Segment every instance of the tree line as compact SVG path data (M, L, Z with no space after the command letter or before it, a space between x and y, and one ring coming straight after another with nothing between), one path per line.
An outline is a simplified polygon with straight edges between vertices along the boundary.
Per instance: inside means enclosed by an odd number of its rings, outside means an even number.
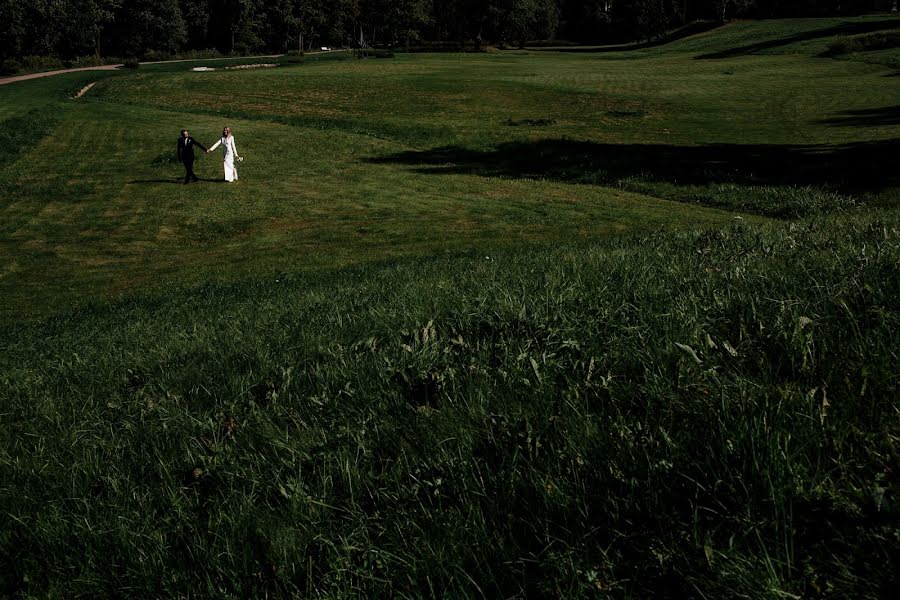
M302 50L320 46L355 46L359 45L404 46L439 43L452 46L484 43L514 45L530 40L564 39L579 42L616 42L651 38L697 20L724 21L736 18L760 18L837 15L891 10L895 0L0 0L0 59L28 56L54 56L65 60L85 56L143 57L149 52L167 54L206 49L227 53Z

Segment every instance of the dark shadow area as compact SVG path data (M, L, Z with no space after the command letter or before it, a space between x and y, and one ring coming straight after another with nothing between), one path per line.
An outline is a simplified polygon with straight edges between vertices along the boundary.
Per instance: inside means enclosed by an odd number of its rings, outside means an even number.
M885 30L900 29L900 19L890 19L869 22L853 23L847 23L838 26L810 31L787 37L733 48L727 50L699 55L696 59L718 59L742 56L799 42L836 36L846 36L862 34Z
M34 146L40 141L51 134L60 121L60 112L41 109L35 109L23 114L17 115L0 122L0 167L4 167L21 158L26 148Z
M629 51L655 47L665 45L681 39L708 32L723 26L715 21L699 21L687 25L653 40L642 42L598 46L552 47L547 48L527 46L526 49L530 51L546 51L572 53L603 53Z
M159 183L185 185L184 184L183 176L179 178L161 179L155 179L133 180L128 181L129 184L138 184ZM193 182L187 185L198 185L204 182L215 183L224 182L224 179L208 179L200 178L197 182Z
M178 184L183 184L183 179L155 179L135 180L131 180L127 182L130 184L144 184L155 183Z
M843 111L833 118L822 120L821 123L830 125L847 127L854 126L862 127L871 126L885 126L900 125L900 105L888 107L882 107L873 109L851 110Z
M548 179L568 182L606 185L632 175L650 180L686 184L729 183L760 185L815 185L826 184L849 191L875 190L900 184L900 169L896 169L896 158L900 152L900 138L891 140L823 146L750 145L722 144L695 146L611 144L555 139L504 143L492 149L483 151L452 146L417 152L413 151L368 159L372 163L417 166L417 172L435 174L472 174L497 177Z

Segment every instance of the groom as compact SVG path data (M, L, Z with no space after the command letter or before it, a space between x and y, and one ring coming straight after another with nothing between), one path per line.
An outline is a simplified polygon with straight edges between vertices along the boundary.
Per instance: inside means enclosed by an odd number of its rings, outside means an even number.
M177 152L178 158L184 165L186 171L185 175L184 184L188 184L191 180L197 183L198 179L193 171L193 164L195 159L193 147L195 145L202 149L205 153L206 148L201 144L189 136L188 130L184 129L181 132L181 137L178 141Z

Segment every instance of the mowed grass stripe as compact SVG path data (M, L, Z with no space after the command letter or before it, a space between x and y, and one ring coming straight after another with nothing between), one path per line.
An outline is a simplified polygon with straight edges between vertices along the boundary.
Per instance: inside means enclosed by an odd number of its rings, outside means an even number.
M677 55L620 62L609 56L536 53L503 59L472 57L469 72L462 75L455 59L424 55L403 56L394 65L341 63L313 68L293 67L271 76L261 71L240 84L240 75L229 73L180 73L113 80L98 88L95 99L250 117L281 119L298 124L356 128L417 146L511 140L524 134L509 127L506 121L543 118L557 121L541 133L603 140L688 143L733 140L774 143L825 143L892 136L891 130L877 125L838 132L815 124L844 111L892 105L900 89L900 82L885 76L885 69L856 62L794 56L743 57L716 61L699 61L690 56ZM232 102L222 106L218 89L231 89ZM633 112L638 118L622 118L622 112Z
M611 234L730 222L733 216L708 209L689 209L629 192L551 182L505 180L466 175L440 176L415 173L403 165L374 167L365 159L382 155L397 147L363 136L305 129L255 121L232 120L241 153L249 158L239 166L243 179L236 187L210 181L190 186L178 185L182 171L172 155L177 130L188 125L198 139L211 143L223 122L214 118L93 103L69 107L57 132L30 150L7 174L14 189L1 230L7 238L0 254L20 266L3 279L7 310L56 310L79 298L104 297L153 286L220 278L233 280L263 272L325 268L439 251L461 251L602 238ZM196 170L203 179L218 180L222 174L219 154L201 158ZM93 148L92 152L73 152L73 148ZM34 294L44 284L44 293Z
M900 508L894 484L900 281L893 94L897 80L880 67L799 55L698 60L655 47L652 53L421 56L334 64L331 71L277 70L231 79L233 96L261 104L244 118L230 105L144 106L128 82L185 90L183 67L165 66L109 81L79 103L57 102L62 125L0 173L10 196L0 219L0 595L31 597L564 597L886 597L896 584L894 559ZM181 126L207 143L227 124L234 126L244 162L240 184L181 186L171 146ZM368 106L334 99L340 116L293 115L331 130L275 124L263 103L293 111L290 94L323 111L332 101L329 81L355 88ZM722 52L737 42L727 31L703 38L704 51ZM809 24L772 23L768 39L793 34ZM441 126L429 130L425 99L447 115ZM219 156L200 160L200 175L218 178ZM697 207L717 205L777 217L788 222ZM15 110L38 108L47 98L23 98ZM816 103L816 85L839 98ZM383 87L365 76L384 71ZM389 86L418 94L389 96Z
M637 52L649 56L683 52L704 56L729 54L733 56L785 54L818 55L825 51L829 42L839 35L854 35L868 32L893 30L900 27L900 18L896 15L883 14L848 18L803 18L737 22L706 33L676 41L665 46L641 50Z
M596 239L610 235L728 222L733 216L697 209L696 204L784 218L839 211L870 202L889 206L897 191L887 164L897 137L890 119L900 79L886 76L883 67L798 54L698 60L696 53L652 50L625 53L518 52L483 55L400 55L394 60L343 60L252 71L189 73L190 64L164 65L107 76L81 101L64 100L64 90L83 79L39 80L5 87L34 86L35 95L0 91L16 110L52 110L63 122L52 136L23 150L3 173L3 258L16 266L2 279L10 316L27 303L20 290L49 286L39 298L87 299L169 282L191 284L196 277L231 280L284 270L328 268L405 256ZM234 126L245 161L238 186L176 186L182 168L174 159L174 138L183 126L210 144L226 124ZM219 156L200 159L197 172L210 181L222 177ZM731 48L733 30L702 42ZM808 24L779 24L805 35ZM680 207L650 198L683 201Z

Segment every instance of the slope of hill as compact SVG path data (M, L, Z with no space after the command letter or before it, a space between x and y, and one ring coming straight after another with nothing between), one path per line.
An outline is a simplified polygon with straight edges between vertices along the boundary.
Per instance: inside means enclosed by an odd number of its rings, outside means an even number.
M900 16L874 15L866 17L822 19L791 19L764 21L736 22L716 31L714 35L703 35L679 41L669 46L668 50L698 53L701 58L726 58L751 55L788 54L820 55L826 51L829 43L838 37L845 37L900 29Z
M0 89L0 148L0 293L0 596L390 597L886 597L897 585L897 355L900 327L900 219L895 168L898 78L885 65L817 57L836 27L859 20L740 24L662 48L623 53L504 53L480 56L400 56L392 61L341 61L252 72L192 73L165 66L103 79L80 101L64 99L86 82L81 74ZM234 126L244 161L239 185L180 186L171 148L181 126L207 142L226 123ZM777 56L775 46L700 61L696 57L802 35ZM200 163L202 176L214 180L221 164Z

